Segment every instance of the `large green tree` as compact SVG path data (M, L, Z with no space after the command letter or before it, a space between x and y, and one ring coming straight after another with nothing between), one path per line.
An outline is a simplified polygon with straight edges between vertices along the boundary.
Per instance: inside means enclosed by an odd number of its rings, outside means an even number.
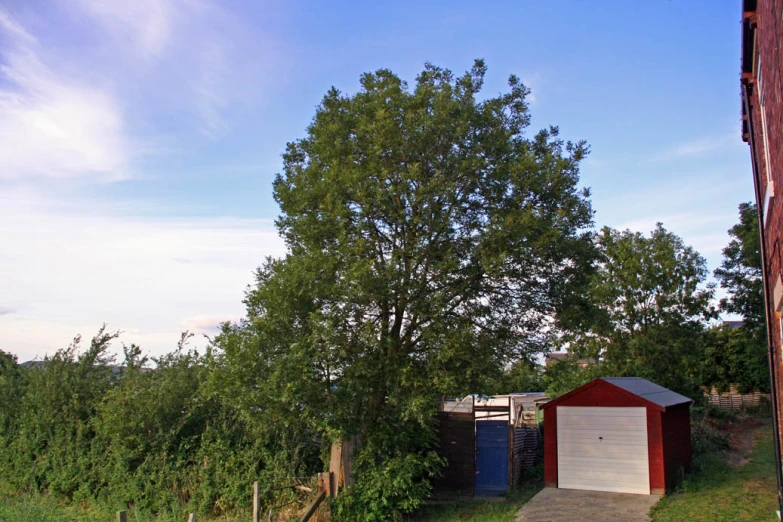
M605 226L595 239L601 256L590 286L592 313L589 328L577 331L563 339L578 356L594 358L599 364L580 371L566 371L565 367L558 368L558 374L565 376L569 385L579 384L579 374L586 380L598 375L640 376L681 392L693 394L701 377L705 323L715 314L709 303L713 295L712 286L704 284L708 273L705 259L691 247L684 244L681 238L668 231L659 223L649 236L636 232L614 230ZM556 394L564 391L556 379L550 386Z
M722 390L728 389L732 384L739 386L741 391L769 391L769 366L766 352L767 340L763 292L762 265L757 209L754 203L741 203L739 207L739 222L728 231L732 239L723 250L723 260L721 265L713 274L728 294L720 303L721 312L742 316L743 324L737 328L724 325L711 329L705 363L705 384L715 386Z
M723 250L723 260L721 266L713 272L721 286L730 294L721 301L721 310L727 313L741 315L745 324L751 327L764 326L765 316L762 282L762 264L757 209L754 203L741 203L739 207L739 222L728 231L732 239Z
M428 64L411 87L387 69L362 75L360 91L350 96L333 89L325 95L305 136L286 148L283 173L274 182L274 195L282 211L276 223L289 249L285 258L267 261L258 271L256 284L246 295L248 322L228 328L219 342L224 349L224 365L235 370L238 394L261 410L281 405L319 422L334 434L360 437L357 492L365 499L363 517L375 497L388 499L385 516L415 507L415 501L394 497L396 489L371 474L395 471L401 490L424 492L414 478L432 467L433 459L421 456L432 440L432 418L440 397L480 390L487 377L511 362L545 350L559 313L571 303L594 252L587 229L593 224L588 190L578 188L579 161L586 155L585 143L564 142L553 127L529 136L528 90L512 75L507 93L480 99L486 68L481 60L467 73L457 78L449 71Z
M21 412L19 403L24 391L24 382L21 370L14 355L0 350L0 448L12 439L15 433L14 426L14 422Z

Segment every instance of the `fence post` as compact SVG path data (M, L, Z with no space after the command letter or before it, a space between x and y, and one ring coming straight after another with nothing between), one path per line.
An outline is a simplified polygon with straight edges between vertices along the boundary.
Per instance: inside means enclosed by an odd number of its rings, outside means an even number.
M128 522L127 516L127 512L124 510L120 510L122 511L117 511L116 516L116 522Z
M188 522L197 522L196 516L194 513L190 513L188 518Z
M329 489L333 497L337 497L342 486L341 478L342 466L342 442L337 443L333 443L331 447L329 472L331 473L331 484Z
M260 486L258 481L253 482L253 515L252 522L260 522Z

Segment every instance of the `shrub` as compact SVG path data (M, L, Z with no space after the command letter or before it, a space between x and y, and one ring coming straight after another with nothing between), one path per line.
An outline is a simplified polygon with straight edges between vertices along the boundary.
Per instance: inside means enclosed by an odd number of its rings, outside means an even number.
M691 432L692 448L695 456L727 450L729 447L729 438L715 427L715 422L709 419L702 417L694 417L691 422Z
M341 521L350 521L361 520L369 522L392 520L402 520L403 515L412 513L419 508L432 490L428 479L434 477L444 463L435 452L402 454L381 460L367 452L360 452L356 462L355 476L356 484L336 500L333 506L334 519Z

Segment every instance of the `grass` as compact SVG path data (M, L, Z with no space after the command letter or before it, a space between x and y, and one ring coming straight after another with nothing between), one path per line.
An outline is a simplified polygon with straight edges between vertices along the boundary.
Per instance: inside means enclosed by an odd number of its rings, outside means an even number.
M107 507L80 505L66 505L47 495L34 494L12 495L5 494L0 499L0 522L105 522L115 520L116 512ZM185 522L188 516L180 514L169 514L151 515L129 510L128 515L129 521L136 522Z
M750 462L737 468L732 468L716 455L712 454L701 455L694 460L694 472L687 478L677 492L665 496L651 511L652 520L657 522L692 521L726 522L745 521L753 522L776 521L776 489L774 445L771 426L765 426L757 430L755 443L750 456Z
M467 499L454 502L434 504L428 504L416 514L412 521L419 522L470 521L481 522L511 522L519 508L537 493L542 487L538 481L523 484L501 499L488 500L482 499Z
M93 522L106 522L107 518L98 513L91 512L74 507L65 507L60 505L51 498L43 496L31 496L25 495L11 498L7 497L0 500L0 521L5 522L59 522L66 521Z

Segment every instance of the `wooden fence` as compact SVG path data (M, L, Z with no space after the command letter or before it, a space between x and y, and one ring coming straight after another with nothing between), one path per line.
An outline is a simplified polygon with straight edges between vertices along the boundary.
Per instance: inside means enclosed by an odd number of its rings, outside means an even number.
M740 393L736 385L731 385L729 391L721 393L715 388L709 389L705 387L702 388L709 403L719 408L727 410L742 410L756 408L764 409L769 408L770 394L757 391L750 393Z
M433 480L433 492L438 496L474 496L475 468L475 419L473 413L457 412L439 412L439 427L438 434L439 438L438 451L439 455L446 459L447 465L443 471L442 475Z

